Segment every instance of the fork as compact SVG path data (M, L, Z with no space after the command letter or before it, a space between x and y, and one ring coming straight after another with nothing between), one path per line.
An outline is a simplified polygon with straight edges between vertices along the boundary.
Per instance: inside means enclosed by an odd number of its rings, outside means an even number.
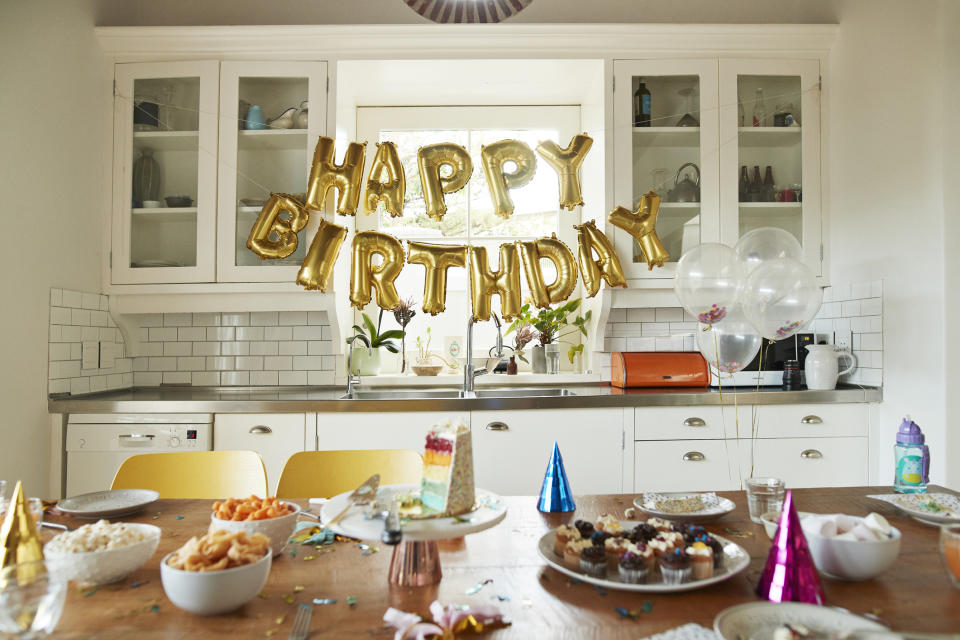
M301 603L298 609L288 640L306 640L309 634L309 630L312 614L312 606L305 603Z

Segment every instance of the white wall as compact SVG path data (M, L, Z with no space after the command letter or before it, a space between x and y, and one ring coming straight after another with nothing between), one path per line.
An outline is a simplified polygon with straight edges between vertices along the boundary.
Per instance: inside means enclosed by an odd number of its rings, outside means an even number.
M100 260L101 160L106 138L101 126L104 110L109 108L110 85L102 75L99 48L93 34L92 2L35 0L0 3L0 211L3 233L0 254L0 300L4 301L0 322L0 334L6 339L2 350L4 365L0 379L0 478L23 481L28 494L49 495L47 484L49 433L47 411L47 353L49 290L51 286L100 291Z

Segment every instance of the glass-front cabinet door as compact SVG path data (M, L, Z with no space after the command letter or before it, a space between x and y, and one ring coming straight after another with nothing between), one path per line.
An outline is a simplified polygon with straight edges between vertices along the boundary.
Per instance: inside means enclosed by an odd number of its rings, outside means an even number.
M612 233L626 276L631 279L673 278L676 263L685 251L703 240L719 236L717 60L682 60L616 61L614 101L615 204L636 211L643 195L652 191L661 197L656 230L670 258L663 268L649 269L637 242L623 230L607 225L608 233Z
M111 251L112 279L116 284L210 282L215 278L214 242L217 180L217 61L189 62L116 64L113 209L114 219Z
M794 235L803 247L805 261L817 275L822 275L820 165L820 104L819 63L815 60L720 60L721 148L721 242L733 246L744 233L760 227L778 227Z
M298 233L298 244L295 252L286 258L263 260L245 246L250 230L271 192L292 194L303 203L307 189L307 177L317 139L325 131L326 62L222 62L220 74L220 125L218 239L218 280L234 282L294 281L320 218L320 212L312 212L309 225Z

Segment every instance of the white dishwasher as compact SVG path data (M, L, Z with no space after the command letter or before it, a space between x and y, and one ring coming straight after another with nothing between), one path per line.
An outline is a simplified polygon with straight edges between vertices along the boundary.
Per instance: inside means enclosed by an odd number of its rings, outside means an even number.
M110 489L115 474L124 460L136 454L184 451L211 451L213 414L71 414L68 419L66 446L66 495L71 496Z

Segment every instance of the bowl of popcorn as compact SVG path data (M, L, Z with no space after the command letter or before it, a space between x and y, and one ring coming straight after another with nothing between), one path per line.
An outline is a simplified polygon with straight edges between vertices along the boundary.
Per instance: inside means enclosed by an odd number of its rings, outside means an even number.
M221 530L232 532L242 531L250 535L259 533L269 537L274 556L279 555L295 529L297 517L302 509L293 502L281 501L274 497L260 498L255 495L244 499L231 498L221 502L214 502L209 531Z
M901 545L901 532L889 524L881 514L872 513L865 517L858 517L841 514L811 514L802 520L801 524L815 565L820 572L832 577L853 581L867 580L879 575L891 567L897 559Z
M258 595L266 583L272 563L270 540L262 534L249 535L242 531L232 532L217 530L200 537L194 537L177 550L165 556L161 562L161 581L168 599L178 608L200 615L214 615L236 610Z
M101 585L119 581L146 563L155 552L160 539L161 529L153 525L133 523L112 523L102 520L95 523L84 525L75 530L60 533L44 546L44 557L55 562L67 579L90 585Z

